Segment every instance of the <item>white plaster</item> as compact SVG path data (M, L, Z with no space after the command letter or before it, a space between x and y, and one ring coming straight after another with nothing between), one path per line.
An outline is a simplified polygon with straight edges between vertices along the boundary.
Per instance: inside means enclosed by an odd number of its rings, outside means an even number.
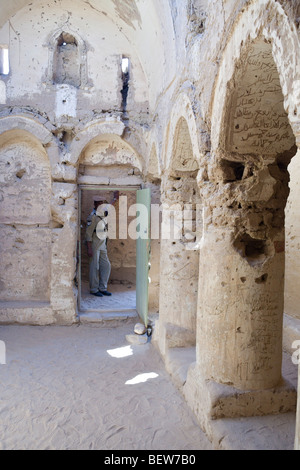
M0 82L0 104L6 104L6 86L5 81L4 83L1 79Z
M58 118L63 116L76 117L77 103L77 91L74 87L67 85L57 85L56 100L56 117Z

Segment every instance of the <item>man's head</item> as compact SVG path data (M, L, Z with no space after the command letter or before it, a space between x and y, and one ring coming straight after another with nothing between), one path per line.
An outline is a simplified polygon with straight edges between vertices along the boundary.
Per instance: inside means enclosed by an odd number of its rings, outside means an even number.
M101 217L107 217L108 213L107 208L108 202L100 197L97 197L97 195L94 199L94 207L96 211L96 214Z
M103 204L103 198L99 196L95 196L94 199L94 208L97 209L97 207L101 204Z
M97 210L98 206L105 203L105 202L101 196L95 196L94 199L94 206L95 210Z

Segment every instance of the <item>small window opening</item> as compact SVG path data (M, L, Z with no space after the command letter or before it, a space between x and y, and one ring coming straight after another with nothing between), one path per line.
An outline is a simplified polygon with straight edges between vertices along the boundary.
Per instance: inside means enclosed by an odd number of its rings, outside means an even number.
M130 62L128 57L123 56L122 59L121 65L122 71L122 77L123 87L121 91L122 97L122 111L126 111L129 86L129 70Z
M127 74L129 71L129 59L127 57L123 57L122 60L122 70L123 74Z
M53 75L53 79L55 83L60 84L68 84L78 88L81 84L81 67L79 49L78 44L75 38L69 33L63 32L57 39L56 49L54 54Z
M3 75L8 75L10 71L9 62L9 50L7 46L0 46L0 74Z

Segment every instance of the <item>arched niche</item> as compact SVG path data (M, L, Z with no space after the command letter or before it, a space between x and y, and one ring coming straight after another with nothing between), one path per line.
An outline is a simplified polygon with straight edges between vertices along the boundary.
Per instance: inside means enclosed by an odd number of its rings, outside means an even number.
M52 34L47 45L49 52L49 61L47 79L49 84L68 85L78 88L85 86L87 83L87 74L86 47L84 41L75 33L67 29L60 29Z
M244 226L244 234L239 235L246 247L240 249L237 242L236 247L251 264L254 254L247 246L247 237L255 246L257 240L266 245L265 256L258 257L263 261L273 253L273 248L267 249L267 245L272 245L277 239L284 240L282 232L284 228L284 210L289 191L288 185L289 179L287 168L292 158L297 152L296 141L286 112L284 108L284 100L278 70L273 58L271 43L262 37L258 37L243 48L236 72L229 86L224 123L224 147L219 156L219 160L224 183L232 183L236 185L236 200L244 210L240 220L240 231ZM256 213L257 224L253 221ZM251 256L246 254L250 250Z
M141 160L134 149L119 136L114 134L102 134L92 139L85 147L81 153L79 161L79 177L86 176L101 176L109 179L126 177L135 174L140 175L143 167Z
M50 293L51 237L50 223L51 219L50 201L51 197L51 185L50 164L46 151L38 140L28 132L20 130L12 130L0 134L0 177L1 181L0 202L1 261L0 268L0 301L20 301L49 301Z
M155 143L153 143L151 147L151 149L148 161L147 168L147 174L148 178L154 181L158 180L161 178L161 174L160 163L158 157L158 155Z
M81 85L80 60L80 56L79 51L78 44L74 36L68 33L62 32L58 38L56 43L56 47L54 52L53 67L53 79L54 83L59 84L66 84L78 87Z
M169 170L170 174L178 172L193 172L199 170L199 166L194 156L194 152L190 135L188 124L184 117L180 117L176 125L174 135L172 156L171 160L171 164Z
M207 145L202 138L202 134L198 128L198 125L202 125L201 115L197 117L201 122L197 125L191 101L185 93L180 93L177 98L170 114L170 118L167 125L164 138L164 169L169 172L176 171L194 171L198 169L200 163L203 150Z
M39 141L28 132L20 130L13 130L2 133L0 137L0 171L1 187L0 192L1 196L0 205L0 223L10 224L42 224L46 225L50 223L51 215L50 208L51 188L50 165L47 153Z
M219 148L224 148L226 136L224 129L226 118L228 93L232 93L231 81L234 76L238 77L237 64L243 74L243 65L241 53L245 57L247 47L259 38L268 42L279 74L282 93L284 100L284 108L288 115L289 121L295 134L298 132L299 114L295 105L297 101L297 86L298 82L297 67L299 52L297 31L289 19L279 2L270 2L267 9L265 3L256 0L247 5L242 16L237 18L223 54L211 101L211 142L213 151Z
M265 160L290 150L295 143L295 138L289 122L287 114L284 108L284 100L278 71L272 55L272 46L270 41L260 37L248 43L243 50L236 73L229 87L229 93L224 122L225 126L225 150L233 153L244 154L262 155Z
M180 204L183 210L186 205L192 207L193 215L193 225L196 234L196 210L200 211L201 201L197 178L199 167L199 163L195 156L198 154L198 145L195 149L195 138L192 142L191 133L191 125L184 116L180 116L175 124L172 122L170 127L173 127L174 131L169 137L168 150L169 157L162 184L163 199L170 204ZM198 242L200 237L202 222L198 217L197 224L197 236ZM189 243L190 237L186 238L183 230L182 243Z
M195 131L191 137L191 129L195 130L193 116L189 114L191 109L186 99L181 97L180 106L177 101L176 109L173 110L166 134L167 141L166 148L166 166L162 181L162 226L160 288L163 295L160 295L159 344L162 354L166 355L169 348L194 346L196 342L196 329L199 265L199 253L198 244L201 238L202 222L202 205L197 180L199 165L195 155L199 154Z

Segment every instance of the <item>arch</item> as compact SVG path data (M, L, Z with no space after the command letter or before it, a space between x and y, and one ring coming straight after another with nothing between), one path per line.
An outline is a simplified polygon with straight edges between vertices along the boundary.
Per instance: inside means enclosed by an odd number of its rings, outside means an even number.
M151 87L151 102L154 107L155 102L162 88L173 79L173 77L176 72L176 63L174 43L175 34L171 8L168 2L125 2L125 7L123 2L105 2L102 0L93 0L93 2L83 2L86 14L93 15L93 18L104 17L115 24L119 31L123 33L128 42L136 52L138 59ZM0 23L1 27L8 21L10 17L19 14L26 13L30 7L31 0L13 0L13 2L4 2L5 4L1 6L1 14ZM155 54L149 55L146 45L151 43L156 52ZM62 20L64 23L64 30L73 34L68 25L68 21ZM77 5L77 0L72 11L73 18L76 13ZM52 71L49 67L49 76L51 81ZM62 32L61 28L56 37ZM44 46L48 47L48 43ZM168 62L168 66L164 65Z
M0 301L49 301L50 295L51 232L51 171L49 159L46 151L38 138L26 130L20 129L9 129L0 134L0 171L1 177L0 204L1 242ZM5 127L2 121L1 131ZM38 126L35 130L42 130ZM6 125L12 123L6 121ZM34 257L32 251L34 246Z
M239 154L263 155L263 159L269 159L290 150L295 145L295 139L283 105L283 96L278 72L272 55L271 44L262 37L258 37L247 44L243 48L240 61L236 68L236 72L229 87L230 91L224 116L224 128L222 134L222 148L227 152L235 152Z
M176 125L174 135L174 140L172 154L172 159L168 168L171 173L175 173L176 171L185 172L192 172L198 170L199 166L197 161L194 157L192 141L190 136L190 132L187 121L184 117L180 117Z
M70 163L76 165L85 147L94 139L101 135L110 134L115 135L121 137L124 131L125 125L119 120L114 120L108 121L98 120L90 123L81 131L77 134L72 143L70 149Z
M171 226L170 235L161 239L160 288L164 295L160 296L159 305L159 346L162 354L166 356L168 348L177 347L187 347L195 344L196 334L199 263L198 239L202 220L199 219L201 200L195 173L199 168L201 155L198 138L199 134L190 98L184 93L180 93L171 112L169 121L165 131L164 146L165 159L164 172L162 183L162 195L163 207L162 214L163 226ZM174 342L168 338L176 336ZM188 215L189 223L183 218ZM178 263L180 259L180 270Z
M295 28L290 22L281 5L277 2L271 2L266 0L252 2L238 19L223 53L222 60L215 84L211 107L212 124L211 131L212 150L225 147L223 128L223 124L226 120L225 115L228 95L232 90L232 81L236 71L236 64L240 60L244 45L253 41L260 36L271 44L273 58L277 68L284 100L284 107L286 111L295 136L298 141L300 137L299 112L294 106L299 100L297 93L300 77L297 71L297 64L300 60L297 34Z
M49 53L49 60L47 76L47 80L48 84L64 84L76 87L83 87L87 85L88 78L87 75L87 56L86 45L80 36L65 25L64 26L55 31L49 38L45 47L48 47ZM65 58L69 64L67 67L63 64Z
M191 155L187 155L184 159L187 157L186 171L190 171L190 160L194 160L196 162L193 166L193 170L196 170L200 162L201 158L200 148L198 140L198 133L197 126L191 102L189 98L185 93L181 93L177 98L171 112L168 126L165 135L165 169L167 170L171 169L174 159L174 150L177 151L177 155L176 159L180 161L180 148L176 147L177 143L181 140L181 136L185 141L186 137L188 140L188 144L186 148L190 148Z
M160 179L161 175L161 163L159 157L159 153L157 144L154 141L150 147L149 146L150 152L148 158L147 165L147 169L146 173L152 178L156 179Z
M27 131L18 129L14 129L1 133L0 138L0 156L1 178L2 182L1 189L1 212L0 219L1 223L34 224L49 224L51 217L50 209L51 189L51 171L49 159L46 151L38 139Z
M80 164L84 165L108 167L110 166L121 165L132 167L142 171L142 162L133 148L118 135L109 133L110 134L102 134L95 137L86 145L81 154L80 160Z
M297 133L297 113L295 109L297 98L292 80L297 79L297 41L293 29L279 3L262 0L252 2L239 17L226 45L215 86L215 92L212 103L212 162L209 175L211 189L209 202L210 214L207 221L201 247L200 293L197 361L203 375L223 384L228 383L240 390L261 390L276 387L281 379L284 259L284 210L288 193L288 163L296 152L295 137ZM208 356L219 358L208 365L203 358ZM235 354L228 360L231 344L235 349ZM225 273L229 265L232 270L232 276ZM240 327L237 331L231 327L238 322ZM222 312L219 318L209 312ZM243 303L239 296L239 290L243 290ZM224 298L231 299L224 306ZM227 281L221 284L221 278ZM240 335L241 329L246 335Z
M53 136L51 132L39 122L28 116L12 115L13 116L0 117L0 135L8 131L17 131L17 130L26 132L34 138L43 146L47 146L53 139Z

